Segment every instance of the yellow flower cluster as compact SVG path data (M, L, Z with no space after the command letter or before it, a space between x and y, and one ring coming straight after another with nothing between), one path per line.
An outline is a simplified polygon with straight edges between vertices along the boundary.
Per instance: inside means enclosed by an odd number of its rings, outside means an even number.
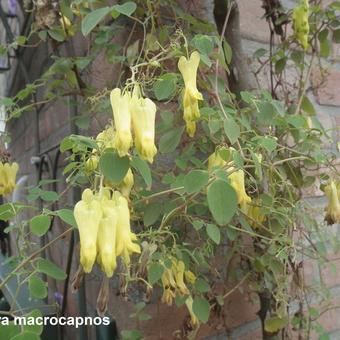
M326 208L326 214L325 218L326 222L330 225L337 223L340 223L340 204L339 200L340 196L340 183L336 183L332 180L325 188L325 193L328 200L328 204Z
M293 21L293 26L295 34L296 39L297 39L305 50L307 50L309 45L308 42L309 31L310 29L308 20L309 16L309 4L308 0L300 0L300 1L299 5L294 8L292 17Z
M186 130L189 136L192 137L194 136L196 129L196 121L200 118L200 113L198 104L198 100L203 100L202 94L198 91L196 83L197 73L198 68L200 60L200 54L195 50L188 59L183 56L179 59L178 66L183 78L185 87L183 93L183 106L184 112L183 117L186 123Z
M181 295L188 295L189 291L184 281L185 269L185 265L183 261L174 258L172 261L171 268L165 268L161 280L162 280L163 290L162 302L170 306L171 306L174 299L177 293Z
M244 172L242 169L236 170L232 167L232 162L228 163L222 158L218 152L216 152L209 156L208 161L208 170L210 171L216 168L222 168L230 164L228 170L232 171L228 176L231 186L233 187L237 194L238 199L238 203L243 211L246 211L249 203L251 202L251 198L247 194L245 190L244 176Z
M14 190L16 183L16 176L19 168L18 164L14 162L14 163L10 164L8 163L4 163L0 162L0 195L6 195L10 193Z
M208 157L208 170L211 171L214 169L228 167L228 172L232 172L228 176L231 185L237 193L238 203L241 209L249 218L250 225L255 228L260 224L265 221L265 215L262 213L260 201L258 200L253 203L251 197L247 195L245 188L245 178L244 171L241 169L235 171L235 169L232 165L232 162L227 163L220 155L217 151ZM259 154L258 159L262 158ZM231 153L233 150L231 147L230 149Z
M114 146L118 153L122 157L127 155L133 143L132 133L133 135L136 149L141 159L146 160L150 163L152 163L157 151L155 144L155 129L156 105L148 98L144 98L140 95L138 90L133 91L133 93L128 92L122 93L120 89L117 88L112 91L110 97L115 126Z
M109 189L103 188L100 193L95 194L89 189L85 189L82 195L82 199L75 205L74 214L78 227L80 238L80 262L85 272L90 273L96 260L107 277L112 277L117 265L116 257L120 256L127 267L130 263L130 255L133 253L140 253L140 246L133 242L137 240L136 234L131 232L130 221L130 214L127 199L119 192L115 190L112 194Z
M196 326L200 323L193 311L192 304L193 306L193 300L187 287L184 281L194 284L196 280L196 276L190 271L185 271L185 265L183 261L172 258L171 261L171 268L166 267L162 275L161 279L163 287L163 293L161 301L169 306L171 306L176 295L177 294L184 296L188 296L185 303L190 314L192 326Z

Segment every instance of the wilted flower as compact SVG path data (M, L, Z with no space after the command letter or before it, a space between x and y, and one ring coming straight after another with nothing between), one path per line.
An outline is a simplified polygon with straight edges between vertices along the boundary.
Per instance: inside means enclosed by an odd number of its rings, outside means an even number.
M171 307L172 303L172 302L175 297L176 284L174 276L172 270L168 268L165 268L161 278L162 283L163 287L163 293L161 301Z
M185 302L186 305L190 315L191 319L191 324L194 328L195 327L199 325L199 321L196 315L194 314L193 309L193 300L191 296L188 296L188 297Z
M174 259L172 263L172 271L174 275L175 280L177 289L179 290L180 294L184 295L189 294L188 288L187 287L184 282L184 276L185 266L183 261L179 261L175 259Z
M196 83L197 73L198 68L200 60L200 55L196 50L190 56L189 60L183 56L179 59L178 66L183 78L185 86L183 94L183 104L184 112L183 117L186 123L187 127L187 132L190 137L194 136L196 129L196 124L195 122L199 119L200 115L198 104L198 100L203 100L202 94L198 91Z
M215 152L209 156L208 161L208 170L210 171L214 169L215 168L220 168L224 167L227 163L219 154L218 152Z
M97 237L99 225L102 215L102 211L101 206L97 199L95 199L91 190L86 188L82 194L82 200L75 205L74 212L75 219L77 223L80 237L80 262L84 268L84 272L88 273L91 271L97 255Z
M120 88L116 88L111 91L110 98L113 114L115 125L115 147L120 157L126 156L129 150L132 145L131 122L131 116L129 108L130 94L128 93L122 94Z
M96 138L97 144L98 144L100 149L113 148L115 147L115 135L114 130L112 126L107 126L103 131L98 134Z

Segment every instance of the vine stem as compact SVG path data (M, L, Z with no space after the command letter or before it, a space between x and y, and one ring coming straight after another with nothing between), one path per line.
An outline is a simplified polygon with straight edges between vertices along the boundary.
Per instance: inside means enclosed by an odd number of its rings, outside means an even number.
M0 286L0 290L2 290L2 289L6 283L10 280L13 275L14 274L22 268L28 263L32 260L43 251L56 242L65 236L71 231L75 228L69 228L58 236L33 253L17 266L1 283Z

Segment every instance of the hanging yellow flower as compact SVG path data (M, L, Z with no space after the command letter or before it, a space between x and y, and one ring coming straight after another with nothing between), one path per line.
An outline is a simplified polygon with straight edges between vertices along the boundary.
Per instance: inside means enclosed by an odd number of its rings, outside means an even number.
M113 114L115 125L115 141L114 145L120 157L122 157L128 154L128 152L132 145L131 122L131 116L129 108L130 94L128 93L122 94L120 88L116 88L111 91L110 98Z
M100 221L97 239L97 245L98 253L97 260L103 271L107 277L111 278L117 266L116 257L116 240L117 218L117 214L116 207L114 201L107 199L103 199L101 202L101 206L103 213L102 217Z
M195 327L199 325L199 321L196 315L194 314L193 309L193 300L191 296L188 296L185 303L189 312L191 319L191 324L194 328Z
M210 171L214 169L215 168L221 168L225 166L226 166L227 162L224 160L222 158L219 154L218 152L215 152L209 156L208 161L208 170Z
M162 275L161 279L163 287L163 294L161 299L162 303L164 303L171 307L173 300L176 296L175 292L176 288L176 284L172 269L166 268L165 269Z
M134 184L134 177L132 172L131 169L129 169L123 180L118 186L118 188L121 193L124 197L128 199L132 188Z
M153 159L157 152L157 149L155 145L155 127L156 109L156 105L148 98L143 98L139 97L134 93L130 102L130 108L132 116L132 120L134 135L134 140L136 147L138 153L141 158L148 161L149 163L153 163Z
M333 180L325 187L325 193L327 197L328 201L328 204L326 208L326 214L325 218L326 222L330 225L337 223L340 223L340 207L339 196L336 184Z
M307 50L309 46L308 40L309 32L310 29L308 20L309 16L309 4L308 0L300 0L300 1L299 5L294 8L292 17L293 21L293 26L295 34L296 39L297 39L305 50Z
M183 104L184 112L183 117L186 123L187 127L187 132L190 137L194 136L196 129L196 121L199 119L200 115L198 104L198 100L203 100L202 94L198 91L196 83L197 73L198 68L200 60L200 55L196 50L190 56L189 60L183 56L179 59L178 66L183 78L185 87L183 93Z
M14 190L16 183L16 176L19 169L19 165L15 162L11 164L7 163L4 163L0 162L0 195L6 195L10 193Z
M187 287L184 282L184 276L185 266L183 262L184 261L177 261L175 258L172 263L172 272L173 272L176 284L176 286L181 295L184 295L189 294L188 288Z
M82 195L82 199L75 205L74 212L75 219L77 223L78 228L80 237L80 262L82 265L85 273L91 272L94 263L96 259L97 253L97 237L99 225L102 215L102 211L100 202L96 199L90 189L85 189Z
M132 241L138 240L135 234L131 232L130 221L130 213L127 199L123 196L117 191L115 191L113 196L117 209L117 223L116 246L116 256L122 256L124 262L127 267L130 263L130 254L135 253L141 253L140 246L136 243Z
M251 199L247 194L245 190L244 176L244 172L241 168L228 176L230 180L231 186L233 187L237 194L238 199L238 203L243 211L247 211L247 206L251 201Z

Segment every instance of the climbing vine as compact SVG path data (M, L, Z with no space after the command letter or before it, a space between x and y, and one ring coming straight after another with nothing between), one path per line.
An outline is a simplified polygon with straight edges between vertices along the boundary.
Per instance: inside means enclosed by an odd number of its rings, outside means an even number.
M276 8L278 16L265 9L272 36L280 38L270 48L257 50L252 59L260 67L253 74L259 78L263 69L269 69L270 81L268 89L262 87L233 93L229 85L235 77L233 44L223 37L236 3L227 0L222 35L213 23L201 20L185 11L174 1L127 1L109 7L105 1L61 0L56 2L44 1L25 2L26 10L33 18L30 32L1 47L1 51L35 48L41 44L48 44L52 49L51 63L40 77L27 84L12 97L1 98L0 102L6 109L8 121L22 118L27 112L62 99L82 109L73 120L80 132L64 137L59 148L68 160L63 172L67 185L62 193L44 190L47 180L29 188L25 202L11 202L9 194L14 189L18 165L5 157L0 165L0 193L8 201L0 206L0 220L12 221L6 232L15 237L16 253L8 259L14 268L0 284L0 289L15 275L22 286L27 283L32 298L45 299L49 291L44 275L57 280L66 280L64 271L43 256L44 250L69 233L76 232L80 241L77 257L79 268L72 280L73 289L77 290L88 273L100 269L103 283L98 291L97 311L102 317L109 309L109 281L120 278L119 292L135 305L135 316L140 324L151 317L146 311L150 301L186 309L187 315L179 332L181 338L199 338L200 327L213 319L224 325L224 301L237 290L245 287L251 296L256 296L264 339L280 335L290 339L295 331L304 339L308 339L312 330L325 335L317 317L333 306L323 287L305 286L302 273L304 261L311 259L326 263L326 247L338 248L340 242L327 236L328 226L340 222L340 185L336 163L337 153L325 149L323 145L332 133L323 127L308 96L308 86L313 69L325 72L332 44L340 41L340 1L335 1L326 6L320 1L300 0L294 9ZM107 68L115 68L116 78L110 79L108 88L95 89L90 80L91 67L99 55L104 55ZM322 189L328 200L326 210L313 208L303 196L308 189ZM42 247L30 239L44 237L56 217L62 220L65 231ZM73 187L83 193L74 206L54 207ZM87 54L79 57L71 47L77 37L86 38ZM122 330L123 339L143 339L140 329ZM306 296L312 291L317 295L318 307L308 305ZM104 122L99 133L93 134L90 126L93 121ZM24 335L34 331L17 328L11 336ZM126 33L126 26L129 30L123 45L114 38ZM26 314L10 309L7 315ZM300 307L293 311L290 307L295 300ZM137 290L143 293L138 300L133 293ZM44 202L41 210L33 202ZM287 72L298 76L288 80ZM0 326L2 333L10 328ZM30 217L23 220L23 211ZM60 52L66 46L67 53Z

